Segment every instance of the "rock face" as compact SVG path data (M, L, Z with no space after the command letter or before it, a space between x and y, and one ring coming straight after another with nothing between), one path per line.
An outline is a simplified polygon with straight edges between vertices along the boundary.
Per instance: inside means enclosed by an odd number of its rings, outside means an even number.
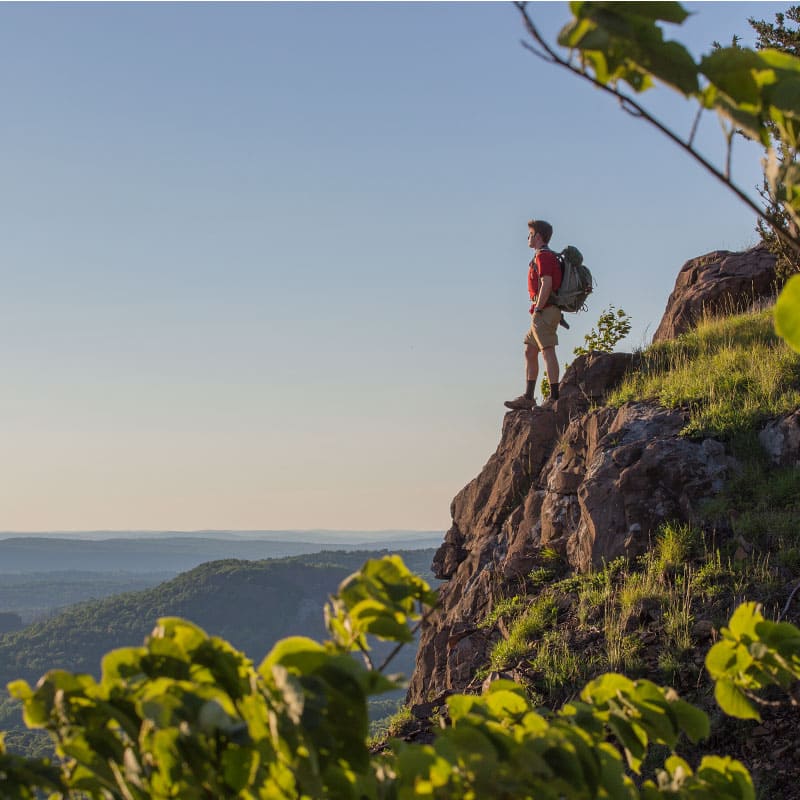
M585 571L624 554L633 556L645 551L661 523L670 520L691 521L700 501L719 492L733 464L720 443L713 440L691 441L678 435L687 420L683 413L641 403L595 408L637 358L627 354L594 354L577 358L563 379L560 402L530 411L510 412L504 420L500 444L479 475L456 496L451 507L452 525L434 559L434 574L446 580L440 589L440 605L423 626L415 671L408 690L408 704L421 707L449 692L464 690L485 661L489 642L478 623L534 565L538 551L545 546L558 550L575 570Z
M666 310L653 338L654 342L672 338L690 329L707 313L714 315L725 313L730 314L745 310L760 300L775 297L775 258L762 244L744 252L715 251L686 262L679 272L674 289L668 300Z
M800 409L768 423L759 434L759 439L773 466L789 466L800 467Z

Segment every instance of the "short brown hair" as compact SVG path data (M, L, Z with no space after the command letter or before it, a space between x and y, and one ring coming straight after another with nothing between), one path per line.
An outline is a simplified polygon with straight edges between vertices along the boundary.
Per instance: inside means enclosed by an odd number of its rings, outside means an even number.
M550 241L553 231L552 225L544 220L536 220L532 219L528 221L528 227L536 233L540 234L546 244Z

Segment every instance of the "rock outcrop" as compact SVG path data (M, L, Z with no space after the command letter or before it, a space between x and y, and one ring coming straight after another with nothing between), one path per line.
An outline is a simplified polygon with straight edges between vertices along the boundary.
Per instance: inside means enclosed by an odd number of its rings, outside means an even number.
M453 523L434 559L434 574L446 581L440 589L440 605L423 628L414 672L407 697L412 706L422 706L452 691L464 690L478 667L485 665L489 641L478 625L501 596L532 569L541 547L555 548L576 571L586 571L622 555L636 555L646 550L661 523L670 520L691 521L700 502L720 491L729 472L736 468L722 444L711 439L692 441L678 435L688 420L684 414L644 403L630 403L618 408L596 406L637 360L629 354L593 354L577 358L563 378L560 402L529 411L511 412L505 416L500 444L479 475L456 496L451 507Z
M664 315L653 337L654 342L672 338L692 328L706 314L714 315L735 313L745 310L761 300L775 298L775 257L762 244L743 252L715 251L687 261L681 269L676 280L675 287L668 300Z
M759 440L773 466L789 466L800 467L800 409L768 423L759 434Z

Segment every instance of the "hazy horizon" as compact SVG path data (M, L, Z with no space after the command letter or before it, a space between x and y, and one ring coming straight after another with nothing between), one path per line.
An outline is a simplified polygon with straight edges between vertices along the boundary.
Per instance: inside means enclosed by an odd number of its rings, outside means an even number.
M51 537L85 539L95 539L105 536L113 537L126 536L133 538L193 537L204 538L224 538L230 536L239 539L250 537L257 539L272 539L282 536L292 536L301 535L306 537L303 541L311 543L331 541L370 542L375 538L394 538L411 541L444 535L444 530L385 529L371 530L320 529L244 529L152 530L121 529L107 530L63 530L41 531L0 531L0 540L12 538L44 538Z

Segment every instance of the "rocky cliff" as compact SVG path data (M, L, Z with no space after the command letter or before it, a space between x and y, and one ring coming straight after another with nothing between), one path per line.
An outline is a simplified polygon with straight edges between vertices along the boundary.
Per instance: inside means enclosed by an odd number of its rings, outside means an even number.
M679 271L674 289L668 300L664 315L653 337L654 342L675 337L693 327L705 315L731 314L742 311L761 300L774 300L776 292L775 256L762 244L743 252L715 251L687 261Z
M555 548L575 570L583 572L622 555L642 554L661 524L670 520L692 521L697 504L719 492L730 470L736 468L722 444L712 439L691 441L678 435L688 416L647 403L628 403L620 408L596 407L635 359L627 354L596 354L579 357L566 373L560 401L529 411L511 412L505 416L499 447L477 477L456 496L451 507L453 523L434 559L434 574L447 581L440 589L440 606L424 627L408 698L411 705L424 704L450 691L466 688L477 668L486 662L488 638L477 624L493 607L495 600L508 595L506 587L528 574L541 547Z
M595 353L575 359L562 380L560 400L529 411L512 411L505 416L499 446L475 479L457 494L451 505L452 525L434 559L434 574L445 581L440 590L440 605L423 627L415 670L408 691L408 703L421 716L449 692L465 690L474 679L476 670L487 663L490 635L478 626L499 599L509 596L509 588L523 583L543 547L555 549L574 570L583 573L621 555L634 556L646 550L659 527L666 521L693 521L701 503L719 492L737 465L721 443L713 439L689 439L678 434L688 421L688 413L647 403L630 403L617 408L604 406L605 397L637 363L636 355ZM674 335L694 323L705 309L740 307L743 295L761 297L773 290L775 260L758 247L746 254L713 253L686 263L681 270L656 339ZM786 447L800 437L797 415L766 433L775 461L796 458Z

